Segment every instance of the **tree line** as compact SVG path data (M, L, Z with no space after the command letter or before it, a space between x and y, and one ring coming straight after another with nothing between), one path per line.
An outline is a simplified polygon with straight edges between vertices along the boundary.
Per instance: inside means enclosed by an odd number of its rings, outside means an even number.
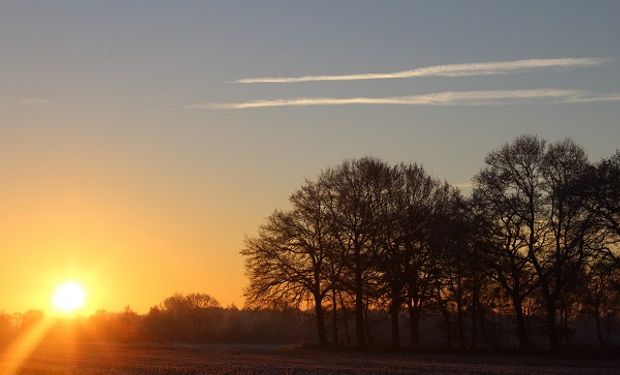
M620 238L620 151L596 163L591 163L582 147L570 139L551 143L535 136L523 135L489 153L480 172L473 177L473 193L466 197L455 187L430 175L421 165L415 163L391 165L378 159L367 157L347 161L323 171L314 180L307 180L291 195L289 208L275 210L260 227L257 234L246 239L242 253L250 283L245 292L247 307L262 308L282 306L312 310L315 321L316 336L321 346L338 345L351 322L355 333L355 346L362 348L372 343L369 315L374 311L386 311L391 322L391 342L394 347L402 347L401 328L406 325L412 348L420 347L420 320L431 315L442 322L446 335L461 348L476 348L484 344L480 337L492 316L511 316L518 348L526 350L539 345L555 350L568 344L578 318L588 316L595 321L595 333L601 346L609 345L603 325L605 320L616 319L620 305L620 261L618 249ZM544 332L545 343L532 342L535 331Z
M271 344L295 343L307 341L312 338L312 326L309 314L294 309L260 310L240 309L233 305L224 307L213 297L205 293L190 293L170 296L151 308L147 313L139 314L128 306L121 311L115 312L100 310L88 316L46 317L42 310L30 310L23 313L8 314L0 312L0 342L28 336L30 331L35 329L46 319L53 319L44 335L44 339L50 341L65 341L69 340L111 342L152 342L156 343L173 342L212 343L256 343Z

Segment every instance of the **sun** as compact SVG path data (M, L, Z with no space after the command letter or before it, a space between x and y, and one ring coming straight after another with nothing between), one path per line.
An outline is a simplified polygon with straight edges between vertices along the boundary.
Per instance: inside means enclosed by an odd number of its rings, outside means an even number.
M66 282L59 284L54 293L52 300L54 306L57 311L64 313L71 313L78 310L84 306L86 299L86 290L80 283L72 281L70 282Z

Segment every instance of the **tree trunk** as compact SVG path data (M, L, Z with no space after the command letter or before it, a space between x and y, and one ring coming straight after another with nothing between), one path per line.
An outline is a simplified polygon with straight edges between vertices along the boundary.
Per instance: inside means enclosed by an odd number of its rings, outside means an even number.
M391 318L392 338L392 345L394 349L399 349L401 345L400 341L399 320L400 307L401 303L400 302L400 298L395 294L393 294L390 309ZM395 291L391 292L400 294L400 291Z
M411 300L408 304L409 314L410 329L411 341L411 348L415 349L419 348L420 330L419 331L420 312L418 307L414 306Z
M549 343L549 347L553 352L559 348L559 338L556 321L556 308L554 300L548 300L546 305L546 316L548 339Z
M364 331L364 300L361 265L361 256L358 250L355 255L355 318L356 340L357 347L362 348L366 347L366 343Z
M346 345L351 345L351 337L349 329L348 318L349 320L347 306L346 306L342 297L342 293L338 292L342 313L343 319L343 323L345 331L345 339Z
M600 304L597 302L595 306L595 317L597 332L597 336L600 344L602 348L606 348L606 344L604 340L602 331L601 327L600 310Z
M460 299L460 295L458 299L457 297L457 321L459 337L459 347L461 350L465 350L466 346L464 328L464 316L461 297Z
M319 345L322 347L326 347L328 343L327 338L325 326L324 312L322 306L322 300L319 295L315 295L315 311L317 330Z
M444 303L440 300L439 301L439 307L443 321L444 321L446 336L446 345L448 349L452 348L453 334L452 330L452 326L450 318L450 314Z
M333 340L333 344L335 347L339 346L338 331L337 310L337 303L336 292L335 288L333 289L332 290L332 328Z
M478 345L477 340L477 321L479 297L479 287L478 276L476 271L474 271L473 284L472 297L471 320L471 343L472 349L476 350Z
M416 277L417 273L413 272L413 277L408 284L408 293L407 302L409 317L410 329L410 333L411 347L415 349L419 348L420 330L419 331L420 311L420 297L417 288L417 281Z
M368 344L372 345L373 341L371 335L370 325L369 316L369 301L366 301L364 305L364 332L366 336L366 344Z
M480 340L485 342L487 344L490 342L486 318L487 311L483 308L481 306L478 310L478 318L477 320L479 324L479 332Z
M517 335L519 343L519 349L523 351L530 351L531 347L527 330L527 326L524 313L523 312L522 301L520 296L514 295L512 297L515 316L517 323Z

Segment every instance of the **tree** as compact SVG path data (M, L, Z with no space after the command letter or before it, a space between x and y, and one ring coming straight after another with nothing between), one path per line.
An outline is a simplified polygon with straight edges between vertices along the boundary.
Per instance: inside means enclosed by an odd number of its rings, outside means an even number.
M594 165L589 166L583 175L581 179L573 184L573 190L586 206L589 211L594 215L604 233L604 245L602 249L608 257L612 258L616 265L620 267L620 259L618 255L618 244L620 241L620 151L616 151L614 155Z
M533 136L521 136L511 144L506 144L501 148L488 154L485 159L486 167L474 178L475 184L473 195L473 200L481 232L486 239L483 243L485 255L484 259L488 267L490 277L498 283L510 299L517 326L517 334L520 349L527 350L531 347L524 310L524 301L532 292L536 286L529 258L534 252L538 251L537 243L541 230L538 226L537 215L540 199L540 167L544 154L545 142Z
M573 188L583 177L588 168L588 161L583 149L568 139L550 145L534 136L520 136L513 142L489 154L485 160L487 167L476 177L477 187L474 194L482 216L491 219L487 221L490 253L500 256L490 261L496 271L493 275L511 297L518 325L520 341L527 345L524 317L520 307L525 297L536 287L540 288L545 314L547 334L550 348L557 349L561 340L557 322L557 313L559 304L575 285L575 278L582 270L590 254L600 247L602 237L592 214Z
M423 311L434 301L433 289L439 274L439 256L438 249L433 242L433 226L443 205L450 194L450 187L433 179L420 169L415 167L404 167L402 170L404 183L401 189L403 196L399 209L402 213L399 226L402 234L402 245L405 253L404 264L404 270L406 290L406 302L409 318L411 346L415 348L419 345L419 324Z
M371 240L375 247L376 263L380 293L387 301L392 327L392 345L398 349L400 345L399 318L402 306L406 303L409 308L412 345L417 346L420 313L425 302L427 291L425 280L429 274L433 257L429 244L430 223L432 223L433 207L438 201L440 184L429 176L422 167L415 164L399 164L385 171L383 189L377 200L378 206L374 214L378 226Z
M404 308L408 311L412 346L418 346L420 317L427 313L441 313L449 343L457 337L460 348L477 347L479 330L488 342L495 342L484 317L490 313L499 318L493 320L501 332L502 315L512 313L520 349L531 349L529 324L543 322L550 349L556 349L570 338L572 313L589 305L598 323L599 339L603 343L600 321L617 303L617 294L605 292L607 285L617 286L619 229L620 152L596 165L590 164L582 148L569 139L550 144L535 136L524 135L487 154L484 167L474 178L472 199L464 199L456 189L429 176L422 167L415 164L390 165L370 157L346 161L321 173L315 181L308 181L290 197L290 209L275 211L260 228L257 236L247 239L243 251L250 283L246 293L247 307L313 308L319 344L328 345L325 309L331 309L333 342L338 343L338 328L343 326L346 342L350 343L348 313L354 316L356 345L361 348L372 342L369 317L373 311L384 310L391 320L392 346L401 347L400 316Z
M604 337L602 326L602 322L605 317L613 316L614 312L618 310L620 302L620 269L611 258L601 254L590 261L590 263L581 278L584 290L581 295L587 313L594 318L596 325L596 333L600 346L604 348L608 345L607 341Z
M576 278L581 272L587 260L600 245L601 237L592 213L588 211L584 201L573 192L572 185L581 179L588 166L587 156L581 147L576 144L570 138L550 145L547 149L541 165L542 176L541 195L542 204L541 217L533 217L545 230L545 236L538 241L539 251L529 251L529 258L536 271L541 288L546 312L546 322L549 344L552 349L557 349L561 339L557 324L557 315L558 305L563 295L570 292L570 288L575 285Z
M220 308L220 304L216 299L205 293L191 293L186 295L176 294L167 298L157 306L152 307L149 313L150 325L157 335L169 339L180 339L194 341L203 341L213 335L214 331L214 312Z
M435 281L438 297L437 305L442 310L448 335L452 333L449 320L448 311L443 311L449 304L455 312L459 346L463 350L467 347L465 331L465 317L467 310L471 310L472 346L476 346L477 312L482 281L481 274L481 264L473 235L474 231L469 202L461 196L459 191L452 188L446 190L445 197L438 202L439 207L435 211L434 218L431 228L431 243L435 254L438 272ZM448 342L453 341L450 336Z
M329 274L335 270L328 265L334 254L334 242L331 233L329 219L325 204L325 193L321 185L307 181L304 186L290 197L292 208L288 211L276 211L268 219L267 223L261 227L257 237L247 239L241 254L246 257L246 270L251 282L246 292L246 299L248 306L264 306L278 300L288 306L298 307L307 302L314 306L319 343L322 347L327 345L323 301L327 294L333 287L334 276Z
M353 294L355 302L355 320L356 342L358 347L365 347L368 332L365 328L365 314L372 292L372 280L376 278L376 270L372 261L377 246L372 246L372 240L379 226L376 214L386 182L386 178L389 167L384 163L374 158L364 158L345 162L335 168L329 169L322 173L319 179L319 183L326 188L328 209L330 217L332 235L338 247L339 257L344 264L343 275L341 285Z

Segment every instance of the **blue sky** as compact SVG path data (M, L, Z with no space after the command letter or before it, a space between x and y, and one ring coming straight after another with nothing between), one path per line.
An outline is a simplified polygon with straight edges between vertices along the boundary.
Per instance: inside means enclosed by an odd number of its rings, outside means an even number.
M240 301L243 271L239 251L244 233L251 234L273 208L286 206L287 196L307 178L313 178L322 169L348 158L372 155L391 162L412 161L422 163L434 176L465 185L481 167L485 153L526 132L554 140L572 136L595 161L614 152L620 142L620 102L558 103L538 99L489 105L349 105L236 109L186 109L196 103L226 103L306 97L401 97L447 92L503 90L577 90L596 97L620 93L620 1L488 1L244 1L104 1L5 1L0 4L0 193L0 228L14 232L12 239L0 243L6 257L14 256L28 240L14 228L36 219L35 232L58 248L90 238L117 238L114 247L146 256L156 250L135 239L129 240L119 222L139 224L145 237L161 239L155 247L163 254L179 252L179 266L189 269L186 279L164 279L161 292L146 295L138 307L171 292L205 288L223 301ZM509 74L273 84L230 83L243 78L394 72L437 65L558 58L605 58L604 64L534 69ZM76 234L78 224L98 210L106 210L102 233ZM76 269L93 257L92 253L77 245L65 253ZM30 257L44 256L47 250L30 244ZM117 282L139 291L138 282L117 277ZM120 295L104 299L109 306L123 306ZM118 270L136 267L119 261ZM158 265L147 263L144 267L156 273ZM71 206L69 217L56 213Z

